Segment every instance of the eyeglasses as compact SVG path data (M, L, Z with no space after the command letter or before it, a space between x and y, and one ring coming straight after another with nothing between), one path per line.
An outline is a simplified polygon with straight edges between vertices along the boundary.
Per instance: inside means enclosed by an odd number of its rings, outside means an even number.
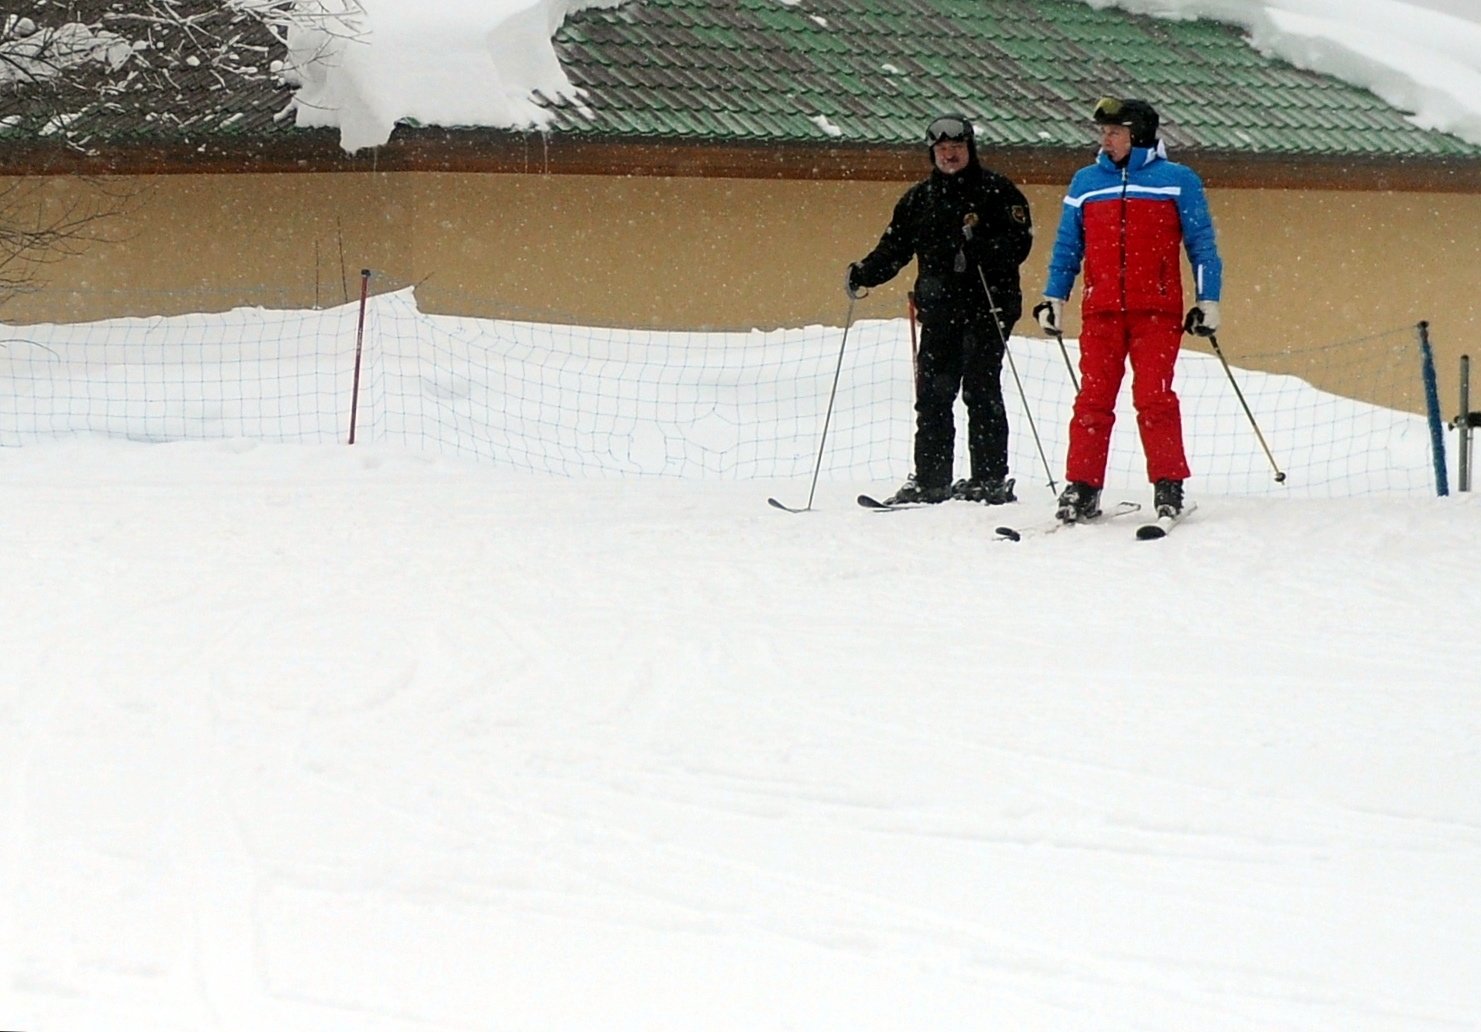
M926 137L929 144L934 145L943 140L966 141L971 134L970 126L962 119L954 117L942 117L931 122L927 129Z

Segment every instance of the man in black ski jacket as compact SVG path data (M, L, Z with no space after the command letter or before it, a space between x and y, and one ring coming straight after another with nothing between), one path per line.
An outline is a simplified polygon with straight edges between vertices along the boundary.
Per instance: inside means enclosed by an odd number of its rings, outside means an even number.
M1009 179L979 164L971 121L964 115L948 114L931 121L926 136L934 171L912 187L898 201L890 224L871 253L848 267L846 285L850 298L893 278L913 257L918 260L915 300L922 328L915 373L916 413L913 474L889 501L941 502L954 495L995 505L1016 500L1008 476L1008 428L1000 381L1005 342L1022 311L1019 269L1031 250L1032 230L1028 201ZM955 431L953 408L959 389L967 407L971 478L952 485Z

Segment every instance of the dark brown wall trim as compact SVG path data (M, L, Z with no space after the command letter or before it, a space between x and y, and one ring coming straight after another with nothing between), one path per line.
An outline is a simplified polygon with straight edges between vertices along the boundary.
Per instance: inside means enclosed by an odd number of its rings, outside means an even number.
M823 145L581 138L537 133L399 129L389 144L351 156L340 150L335 132L319 130L266 138L205 137L160 143L122 143L85 153L43 144L9 142L0 148L0 175L139 175L189 173L300 173L374 171L415 171L555 175L567 174L840 181L910 181L927 171L924 147ZM1481 159L1274 155L1173 149L1172 156L1193 166L1210 187L1481 193ZM1062 184L1093 155L1091 144L1082 149L1010 147L982 149L988 165L1025 184Z

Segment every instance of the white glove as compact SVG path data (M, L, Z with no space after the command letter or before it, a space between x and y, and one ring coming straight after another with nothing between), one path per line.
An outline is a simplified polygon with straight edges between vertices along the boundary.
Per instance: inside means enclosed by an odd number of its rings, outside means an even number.
M1189 311L1185 320L1185 332L1205 337L1212 336L1217 330L1220 323L1219 301L1199 300Z
M1046 297L1032 309L1032 313L1045 333L1051 335L1058 336L1062 331L1062 318L1064 299Z

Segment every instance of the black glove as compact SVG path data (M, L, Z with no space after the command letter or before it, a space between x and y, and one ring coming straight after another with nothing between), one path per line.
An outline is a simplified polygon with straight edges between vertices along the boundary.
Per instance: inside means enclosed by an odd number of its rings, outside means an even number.
M989 267L1013 261L1010 251L1011 245L1005 236L985 230L978 232L982 228L976 213L967 213L962 228L965 242L961 253L980 267ZM965 268L956 268L959 273Z
M1062 314L1064 301L1060 299L1047 297L1032 308L1032 314L1045 333L1056 336L1060 335L1062 331Z
M1219 302L1204 300L1198 302L1189 310L1185 319L1184 328L1185 333L1206 337L1214 336L1220 323Z
M964 272L968 260L980 266L985 264L984 260L992 242L990 236L973 233L979 222L977 215L969 212L964 219L962 230L964 241L958 252L956 272Z
M846 292L850 299L856 300L864 296L865 285L861 282L862 270L858 263L851 263L846 269L845 286Z

